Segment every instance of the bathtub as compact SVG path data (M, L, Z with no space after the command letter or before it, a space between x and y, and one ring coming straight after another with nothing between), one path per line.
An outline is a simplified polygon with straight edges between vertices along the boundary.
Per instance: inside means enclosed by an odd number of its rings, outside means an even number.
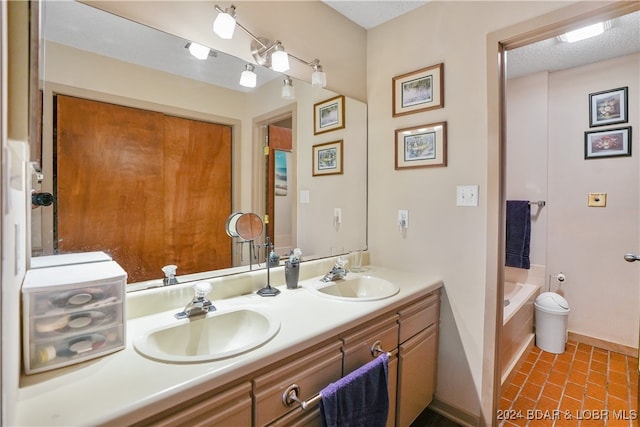
M534 337L534 305L535 299L540 291L540 287L536 285L512 282L504 282L504 305L502 338L501 349L502 379L505 380L518 362L522 355L533 341Z

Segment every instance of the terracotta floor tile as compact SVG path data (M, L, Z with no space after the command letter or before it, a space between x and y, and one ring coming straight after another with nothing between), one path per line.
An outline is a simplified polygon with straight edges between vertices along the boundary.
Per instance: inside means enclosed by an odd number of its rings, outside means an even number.
M503 420L500 427L520 426L525 427L638 427L638 358L624 355L569 341L565 352L559 355L542 351L535 346L527 353L519 370L503 388L500 404L502 410L509 409L524 414L522 419Z
M606 373L607 371L607 364L603 362L595 361L597 360L592 360L590 366L590 370L595 372Z

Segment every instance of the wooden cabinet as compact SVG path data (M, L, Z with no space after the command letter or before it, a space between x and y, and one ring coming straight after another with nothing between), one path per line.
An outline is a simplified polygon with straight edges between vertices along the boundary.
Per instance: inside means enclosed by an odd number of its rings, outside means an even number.
M171 427L183 426L190 427L218 425L239 426L250 426L252 422L251 399L251 384L246 382L224 391L212 393L202 396L200 401L195 404L191 401L162 412L137 424L138 426Z
M342 363L341 342L337 340L326 345L308 352L302 356L284 364L274 366L265 373L256 377L253 381L254 407L254 413L255 425L260 426L285 424L280 418L285 416L318 419L318 407L310 408L317 415L308 417L298 405L287 406L283 401L283 395L289 386L297 384L299 389L298 399L303 400L309 399L317 394L327 385L338 380L342 375Z
M398 350L398 381L397 390L396 425L400 427L409 426L428 405L431 401L435 391L439 308L440 291L435 291L427 296L424 300L399 311L400 319L400 344Z
M378 345L381 350L390 352L388 371L389 411L387 422L388 427L395 427L395 409L397 381L397 369L398 363L397 358L398 336L399 327L398 322L399 316L395 313L374 321L355 331L347 333L342 339L344 344L343 351L344 355L343 366L343 375L346 375L361 366L371 361L379 355L371 350Z

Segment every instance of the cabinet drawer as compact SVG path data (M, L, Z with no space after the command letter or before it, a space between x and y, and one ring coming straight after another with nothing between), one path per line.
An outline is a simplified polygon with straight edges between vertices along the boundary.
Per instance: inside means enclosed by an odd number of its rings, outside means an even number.
M255 421L258 426L266 425L281 417L285 414L298 408L298 405L286 406L282 399L283 394L290 385L297 384L300 390L299 400L305 400L309 399L321 391L327 385L338 380L341 376L342 370L342 354L340 350L341 345L340 341L336 341L301 357L297 360L277 367L272 371L259 376L253 380Z
M416 334L433 324L438 322L439 316L439 303L440 291L438 290L426 296L424 300L399 311L400 319L400 325L399 340L401 344Z
M398 345L398 315L393 315L365 326L362 330L346 335L342 338L344 343L343 353L344 351L343 374L344 376L363 365L373 360L378 355L370 353L372 347L378 340L382 350L390 352L394 351Z
M174 427L181 426L190 427L220 425L239 425L247 426L251 425L251 398L250 394L251 386L248 382L214 395L192 405L181 405L175 408L176 413L158 416L155 420L148 420L138 424L140 425L158 427Z

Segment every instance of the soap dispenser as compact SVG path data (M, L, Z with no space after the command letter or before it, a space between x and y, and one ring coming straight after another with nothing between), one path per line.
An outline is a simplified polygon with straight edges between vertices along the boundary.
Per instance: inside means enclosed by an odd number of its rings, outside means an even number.
M299 273L299 267L302 253L300 249L296 247L290 254L289 259L285 263L285 278L287 289L295 289L298 287Z

